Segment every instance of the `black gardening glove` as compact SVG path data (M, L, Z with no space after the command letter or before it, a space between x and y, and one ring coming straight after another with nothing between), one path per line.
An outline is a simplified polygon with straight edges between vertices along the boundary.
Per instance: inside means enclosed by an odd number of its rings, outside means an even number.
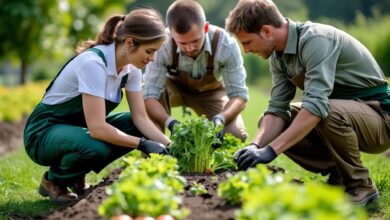
M220 143L213 144L212 147L215 149L220 148L224 140L224 120L223 116L219 115L216 116L215 115L212 119L213 122L215 127L222 125L222 127L220 131L216 134L216 136L220 141Z
M170 131L172 136L174 133L174 127L179 124L181 123L177 120L175 119L174 119L169 123L168 128Z
M168 151L165 145L162 144L154 141L148 140L142 137L140 140L139 144L137 149L148 155L151 153L164 154L162 155L168 154Z
M276 152L273 149L270 145L268 145L262 148L258 148L257 146L253 147L255 145L249 145L249 146L236 152L234 156L234 159L238 166L239 171L240 170L245 170L251 167L255 167L258 163L261 163L266 164L274 160L277 156Z
M236 151L234 155L234 158L233 158L236 163L237 163L239 157L245 153L249 150L253 149L257 149L261 148L257 145L258 144L252 143L251 144L247 146Z

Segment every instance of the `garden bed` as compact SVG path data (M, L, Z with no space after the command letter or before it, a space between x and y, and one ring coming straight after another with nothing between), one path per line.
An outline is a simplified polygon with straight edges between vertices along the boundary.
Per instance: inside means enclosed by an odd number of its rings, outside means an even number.
M217 188L219 183L226 180L228 172L222 172L214 175L202 173L196 174L181 174L185 178L187 182L184 193L182 195L183 201L182 206L187 208L192 212L184 220L216 220L234 220L234 211L241 207L237 205L227 205L217 194ZM56 220L71 219L105 219L99 215L97 210L102 201L108 197L105 191L105 187L117 181L120 173L122 169L117 169L104 179L98 184L94 186L75 203L60 207L44 219ZM208 192L206 194L198 196L192 196L189 190L194 182L204 185ZM283 173L284 169L279 167L271 166L267 166L272 173Z
M187 181L186 191L182 194L183 200L183 206L191 210L191 213L184 219L189 220L201 219L206 220L208 219L213 220L217 219L222 220L234 219L234 211L240 207L224 204L223 200L217 196L217 189L218 183L226 179L226 172L224 172L216 175L200 174L183 174ZM97 185L92 187L90 191L74 204L69 204L68 206L60 207L47 217L47 219L57 220L62 219L105 219L99 215L97 211L100 204L107 196L105 192L105 187L117 181L120 171L121 170L116 170L108 177L104 179ZM193 181L200 183L207 189L208 193L201 196L191 196L189 189Z

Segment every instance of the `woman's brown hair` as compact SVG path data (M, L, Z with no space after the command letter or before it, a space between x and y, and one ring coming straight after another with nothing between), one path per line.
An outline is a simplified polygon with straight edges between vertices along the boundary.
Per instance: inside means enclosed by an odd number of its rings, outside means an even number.
M134 44L134 46L138 46L142 44L149 43L166 39L166 34L164 24L160 13L154 9L146 8L140 8L131 11L130 13L125 16L119 15L115 15L110 17L106 22L103 29L97 36L95 40L88 40L81 43L76 49L77 53L80 53L87 49L97 45L103 44L106 45L115 42L118 44L122 44L127 37L132 37Z

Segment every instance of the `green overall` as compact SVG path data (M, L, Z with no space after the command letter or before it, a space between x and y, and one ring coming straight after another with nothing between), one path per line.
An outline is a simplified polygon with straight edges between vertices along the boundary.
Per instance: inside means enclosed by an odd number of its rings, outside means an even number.
M72 99L60 104L50 105L40 102L36 107L29 117L24 132L24 140L25 150L32 160L38 164L45 166L50 166L48 174L48 179L60 185L67 186L72 186L79 179L92 170L97 173L110 163L133 149L129 147L121 147L92 138L89 133L84 116L82 101L82 96L81 94ZM135 126L132 121L130 112L126 112L113 114L108 114L120 104L105 99L106 115L106 122L128 134L141 137L143 136ZM75 58L73 57L62 68L45 91L48 91L52 85L54 81L69 62ZM103 53L97 49L93 48L88 50L96 52L103 60L106 63ZM127 74L122 80L121 87L123 87L127 79Z

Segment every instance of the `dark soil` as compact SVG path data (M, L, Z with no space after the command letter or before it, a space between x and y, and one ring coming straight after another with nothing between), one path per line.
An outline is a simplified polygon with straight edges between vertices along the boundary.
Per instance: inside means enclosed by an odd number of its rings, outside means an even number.
M191 210L191 214L184 219L189 220L216 220L214 219L223 220L230 220L234 219L234 212L239 206L226 205L221 198L217 197L217 189L218 183L226 179L226 172L215 175L199 174L183 174L187 181L186 190L182 195L183 201L183 206ZM97 185L92 187L91 190L78 201L65 207L61 207L45 218L50 220L75 219L104 219L97 212L98 207L100 204L107 196L105 192L105 187L117 181L120 171L119 169L118 169ZM188 191L192 185L194 181L203 184L209 193L201 196L191 196Z
M189 220L233 220L235 210L241 207L234 205L225 204L221 198L217 196L217 188L219 183L227 179L227 172L223 172L215 175L203 174L181 174L187 179L187 184L185 187L185 191L182 195L183 201L182 206L190 209L191 213L184 219ZM98 207L107 196L105 192L105 187L118 180L118 177L121 171L120 169L115 171L96 186L92 186L88 193L81 198L75 203L58 209L48 216L46 219L54 220L71 219L104 219L97 212ZM188 192L194 182L201 183L207 189L208 193L200 196L193 196ZM284 172L284 169L273 166L267 166L273 173L278 172Z

